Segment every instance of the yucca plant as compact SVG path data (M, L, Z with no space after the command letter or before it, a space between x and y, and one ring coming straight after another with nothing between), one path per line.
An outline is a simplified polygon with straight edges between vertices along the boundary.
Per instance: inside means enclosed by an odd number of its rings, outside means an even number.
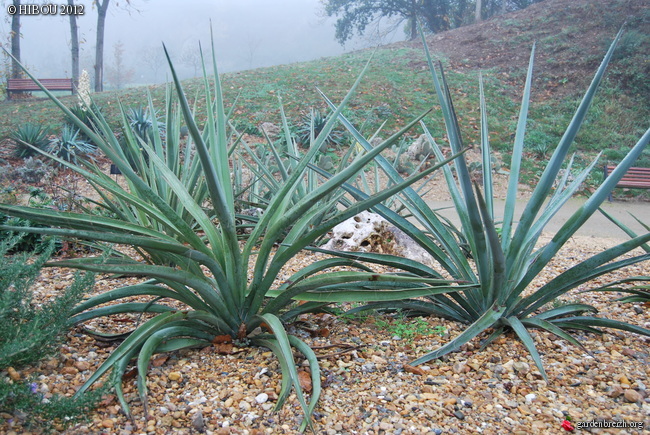
M86 141L79 138L80 129L69 125L64 125L60 137L51 140L47 147L47 151L61 160L67 162L75 164L81 163L81 158L89 158L89 155L96 151L96 146Z
M531 85L534 51L533 47L512 153L509 186L500 229L495 224L497 217L493 201L491 155L488 139L487 117L481 79L480 85L482 170L483 188L473 181L465 159L459 158L443 169L462 226L455 231L409 187L400 193L400 198L418 223L412 223L386 207L374 206L375 210L418 242L452 278L473 283L477 286L450 294L430 296L426 299L374 304L361 308L394 309L408 310L414 314L430 314L458 321L469 325L461 334L444 346L415 360L412 364L420 364L457 350L478 335L493 331L486 339L484 346L508 331L513 331L526 347L542 375L547 376L529 329L541 329L579 346L580 344L567 330L578 329L594 332L600 327L616 328L650 336L650 330L623 322L592 316L598 310L583 303L569 304L555 309L543 310L547 303L594 278L635 263L650 259L650 253L622 259L618 258L650 240L650 232L606 250L572 267L533 292L529 286L563 246L598 208L623 175L650 142L649 129L620 163L616 170L574 214L545 246L537 247L539 237L548 222L575 192L594 166L595 161L579 174L572 183L567 183L568 169L559 177L570 147L582 123L616 45L620 32L605 57L563 137L555 149L518 222L514 214L523 149ZM424 43L437 95L441 105L449 141L454 153L464 148L450 92L441 69L439 74ZM383 157L379 156L375 160L393 183L401 183L401 177ZM399 262L392 257L355 253L355 258L393 264ZM442 152L424 126L438 159L442 159ZM360 134L354 132L355 139L367 150L373 149ZM347 190L360 201L367 196L348 185ZM468 242L465 249L459 241L458 234Z
M312 109L309 113L302 116L300 123L296 130L296 137L299 144L304 147L308 147L313 141L315 137L319 136L321 132L327 124L329 114L321 111ZM336 129L332 129L325 140L320 149L322 152L326 152L330 147L339 147L344 139L344 134L340 131Z
M29 123L22 125L15 131L11 134L11 138L16 142L14 153L15 157L22 158L26 158L32 156L38 152L33 148L45 149L49 143L48 134L48 129L42 126Z
M121 287L93 297L77 306L71 321L79 324L90 319L122 313L154 313L152 317L133 330L77 392L81 395L111 369L111 381L124 410L128 412L129 407L122 392L122 377L131 359L137 357L138 376L137 381L141 399L146 409L146 373L150 358L154 353L210 345L215 336L228 335L242 345L250 344L270 348L278 357L283 375L282 386L277 405L282 406L293 387L305 415L301 428L311 425L311 416L321 391L318 363L314 352L303 342L285 332L283 323L304 312L317 309L328 303L351 300L370 302L423 296L456 288L447 280L421 276L417 273L379 274L353 260L336 258L320 260L298 271L282 285L274 289L274 282L284 265L300 251L340 222L378 203L409 184L431 173L436 167L322 220L322 216L337 200L329 196L422 118L416 119L393 136L296 201L296 194L322 144L337 121L341 109L335 110L321 133L301 160L293 164L291 173L269 199L265 212L252 228L245 243L239 243L236 208L230 169L232 142L227 132L228 122L216 67L212 87L204 68L205 128L200 131L169 56L166 51L182 116L195 146L199 171L207 190L208 210L189 190L185 172L179 174L161 157L162 147L138 141L150 159L147 166L136 172L125 158L114 135L97 135L79 120L74 121L121 171L130 184L126 190L105 175L100 177L94 169L60 162L85 176L108 200L119 201L116 213L119 218L0 205L0 211L55 226L50 229L19 228L21 230L133 246L140 250L150 262L141 262L123 255L110 257L105 261L87 257L49 264L97 272L133 275L148 278L144 283ZM295 347L309 362L313 388L309 402L301 389L291 347ZM334 266L347 266L352 270L320 274ZM182 304L185 308L177 309L163 303L164 298ZM66 115L75 118L66 107L48 93ZM340 106L344 107L359 82L360 77ZM123 301L134 296L149 299L141 302ZM257 333L262 325L271 333ZM452 156L438 165L443 165L457 156ZM133 214L118 213L129 208ZM298 305L294 299L308 302ZM184 165L183 171L193 171Z

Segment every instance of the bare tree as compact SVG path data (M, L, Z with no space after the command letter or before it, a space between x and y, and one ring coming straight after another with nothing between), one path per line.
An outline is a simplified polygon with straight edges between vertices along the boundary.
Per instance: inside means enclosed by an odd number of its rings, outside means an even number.
M126 68L124 60L124 44L119 40L114 46L114 63L107 68L107 81L116 89L121 89L124 85L132 80L135 72L131 69Z
M21 34L20 33L20 13L17 12L12 15L11 32L11 53L14 59L12 59L12 65L11 78L17 78L21 77L21 69L19 64L21 56L20 43ZM20 11L20 0L13 0L13 5L16 11Z
M95 64L94 68L95 72L95 91L99 92L103 91L103 71L104 67L103 63L104 43L104 36L106 15L110 1L111 0L94 0L94 5L96 5L98 13L95 54Z
M482 18L482 0L476 0L475 18L475 22L480 22Z
M138 54L139 58L151 71L153 75L153 81L156 82L158 78L158 74L161 68L166 64L166 60L163 53L162 49L157 47L153 47L149 46L140 50Z
M198 46L187 44L185 44L182 51L180 59L181 63L188 67L193 68L193 77L196 77L199 69L202 65L201 52Z
M71 40L71 56L72 68L71 75L73 80L75 92L77 87L80 73L79 52L79 47L78 28L76 18L76 14L72 13L68 14L70 26ZM68 0L67 4L74 8L74 0Z

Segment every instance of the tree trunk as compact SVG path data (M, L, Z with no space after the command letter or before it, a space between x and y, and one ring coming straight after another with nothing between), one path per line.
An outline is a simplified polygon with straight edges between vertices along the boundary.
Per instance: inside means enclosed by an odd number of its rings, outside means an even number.
M475 20L476 23L480 22L482 18L481 19L482 5L482 0L476 0Z
M412 41L416 39L418 34L417 27L418 23L417 18L417 6L416 1L412 1L411 4L411 17L409 18L411 30L410 28L410 40Z
M98 13L95 61L95 92L103 92L103 63L104 41L105 20L108 7L110 0L105 0L101 2L98 0L96 2Z
M12 15L11 40L11 54L16 59L12 59L12 65L11 78L21 78L21 69L18 63L21 57L20 46L20 13L17 12ZM13 0L13 4L18 12L20 9L20 0Z
M70 24L71 40L71 53L72 69L71 74L74 86L73 87L73 92L76 93L76 88L78 85L79 76L80 72L79 59L79 50L78 29L76 19L76 15L72 13L68 15ZM68 0L68 5L75 7L74 6L74 0Z

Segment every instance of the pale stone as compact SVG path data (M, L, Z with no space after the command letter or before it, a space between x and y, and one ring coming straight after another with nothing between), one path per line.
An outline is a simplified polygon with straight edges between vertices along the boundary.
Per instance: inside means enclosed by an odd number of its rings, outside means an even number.
M393 226L387 221L377 214L364 211L334 227L330 235L330 239L323 247L324 249L342 251L377 252L400 256L420 262L427 265L433 265L433 258L406 234Z

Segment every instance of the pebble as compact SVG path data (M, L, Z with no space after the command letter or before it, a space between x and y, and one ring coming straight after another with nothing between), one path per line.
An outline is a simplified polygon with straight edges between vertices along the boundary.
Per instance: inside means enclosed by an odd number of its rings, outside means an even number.
M615 387L614 385L608 393L609 397L614 398L620 397L624 393L623 388L617 385Z
M179 372L170 372L168 375L168 379L172 381L177 381L181 379L182 378L182 374Z
M7 372L11 380L15 381L19 381L21 378L20 374L12 367L8 367L7 370Z
M255 397L255 401L259 404L262 404L268 401L269 399L269 398L268 394L264 393L261 393Z
M112 428L114 427L114 423L112 419L106 419L102 421L101 425L105 428Z
M532 393L525 395L525 397L526 403L530 404L531 403L537 398L537 395Z
M75 361L74 367L76 368L80 371L85 371L90 369L90 365L88 362L84 361L77 361L76 363Z
M643 398L638 392L632 389L626 389L624 395L625 400L631 403L632 403L640 402Z
M465 418L465 417L464 413L458 410L453 412L453 415L460 420L464 420Z
M530 365L524 362L515 362L513 365L514 370L519 374L524 375L528 374L530 371Z

